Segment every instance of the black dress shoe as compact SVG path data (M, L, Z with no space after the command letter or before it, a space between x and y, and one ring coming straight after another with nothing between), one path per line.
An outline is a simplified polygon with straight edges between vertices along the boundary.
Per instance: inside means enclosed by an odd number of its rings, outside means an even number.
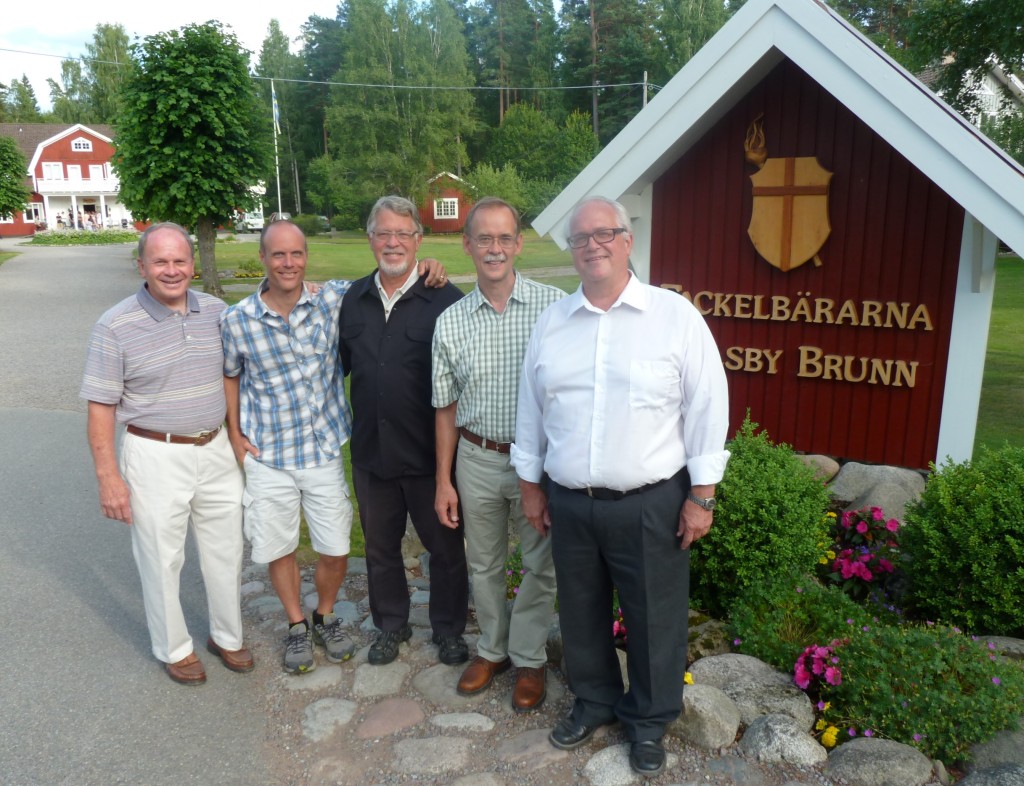
M632 769L638 774L649 777L657 776L665 770L666 756L661 740L646 740L648 741L632 742L630 747L629 762Z
M578 723L569 715L558 722L549 735L549 741L555 747L562 750L572 750L586 743L600 726L606 724L586 725Z

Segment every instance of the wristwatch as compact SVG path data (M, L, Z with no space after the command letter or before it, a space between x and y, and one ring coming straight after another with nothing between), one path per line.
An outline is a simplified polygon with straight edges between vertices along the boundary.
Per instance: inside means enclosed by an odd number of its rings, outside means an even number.
M716 498L714 496L706 498L697 497L691 491L688 495L687 499L705 510L711 512L716 508L717 502Z

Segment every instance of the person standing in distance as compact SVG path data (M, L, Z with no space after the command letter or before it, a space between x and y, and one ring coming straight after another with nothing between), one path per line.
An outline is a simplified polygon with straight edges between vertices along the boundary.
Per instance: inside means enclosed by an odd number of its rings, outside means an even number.
M723 448L728 427L727 383L718 348L695 307L676 293L640 283L628 267L633 240L629 215L620 203L597 197L584 200L570 214L568 242L582 287L544 313L538 321L524 359L512 461L519 476L525 514L540 534L550 532L558 582L560 618L569 685L576 697L572 712L557 724L548 737L555 748L572 749L584 744L599 726L620 720L631 744L629 760L634 772L654 777L665 768L664 729L681 711L687 646L689 546L710 531L715 503L715 485L721 480L730 453ZM628 692L624 690L609 621L613 588L617 588L629 633Z
M546 695L546 643L553 612L555 582L549 541L531 527L523 514L516 475L509 461L510 444L515 432L515 407L523 354L533 326L542 311L565 295L561 290L523 278L513 266L524 245L517 210L498 198L483 198L468 212L462 244L477 269L477 285L471 293L444 312L436 323L433 347L433 402L437 410L437 486L435 508L442 523L457 527L461 502L476 611L481 633L475 658L464 671L456 688L461 695L473 695L489 687L495 676L514 665L518 668L512 702L515 711L529 711L541 705ZM505 566L508 554L510 519L516 527L521 546L524 574L511 613L507 610Z

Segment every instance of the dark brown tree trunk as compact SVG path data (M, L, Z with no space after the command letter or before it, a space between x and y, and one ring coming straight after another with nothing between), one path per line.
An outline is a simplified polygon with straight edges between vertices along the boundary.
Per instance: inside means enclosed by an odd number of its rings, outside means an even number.
M198 250L201 262L201 274L204 292L219 297L223 297L223 290L220 284L216 266L215 251L216 230L212 219L202 218L197 221L196 232L198 243Z

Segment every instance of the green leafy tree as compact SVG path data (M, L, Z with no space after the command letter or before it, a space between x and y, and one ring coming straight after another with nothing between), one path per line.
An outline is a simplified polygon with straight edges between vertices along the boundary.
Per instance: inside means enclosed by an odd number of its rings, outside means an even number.
M561 5L562 37L562 84L567 85L591 85L591 91L573 91L570 97L570 108L590 112L594 133L603 144L614 137L643 106L643 91L640 84L646 71L651 79L663 79L663 74L653 69L665 60L655 25L657 10L654 0L566 0Z
M1019 110L1007 114L999 118L986 117L982 122L981 129L993 141L1020 163L1024 165L1024 114Z
M0 137L0 218L8 219L16 212L24 209L30 197L30 193L26 185L27 167L25 159L12 138L8 137Z
M517 103L509 107L501 124L494 134L486 158L487 162L498 169L509 163L515 164L521 176L528 179L540 179L549 180L553 178L557 164L559 126L540 111L525 103Z
M87 84L88 98L94 122L112 123L120 111L123 82L126 74L129 57L130 41L124 27L119 24L101 24L97 25L91 42L86 43L85 77Z
M513 205L522 214L527 215L530 205L527 185L513 164L505 164L499 169L485 163L480 163L464 178L478 196L496 196Z
M218 295L222 291L217 278L215 260L215 226L227 220L235 209L253 205L251 188L268 169L267 118L248 73L248 57L234 36L215 21L150 36L131 47L131 66L125 79L122 109L118 117L114 164L120 179L120 198L137 218L175 221L196 228L205 290Z
M8 108L8 117L11 122L41 122L43 118L40 111L34 89L28 79L27 75L23 75L22 79L13 81L10 86L7 104Z
M723 0L661 0L656 26L664 43L664 62L663 67L664 77L670 77L683 67L710 38L720 29L727 19L729 13Z
M80 60L69 59L61 62L61 79L59 85L54 79L46 79L49 86L53 114L56 120L65 123L86 123L94 121L89 103L88 86L83 73Z
M258 85L263 105L268 108L272 105L272 87L270 79L276 80L273 89L276 93L279 111L278 166L276 171L269 171L263 179L269 183L279 177L283 204L294 206L291 211L296 215L302 213L302 203L300 183L304 177L306 165L305 156L296 151L293 141L294 129L300 122L305 110L297 98L297 81L303 77L302 59L290 52L288 39L276 19L272 19L262 45L255 73L264 78Z
M466 163L464 135L473 129L472 99L464 88L471 84L461 24L450 5L443 0L420 5L402 0L387 4L381 0L354 0L349 2L344 40L345 58L341 77L345 82L381 85L373 88L335 87L333 104L327 111L331 165L342 170L330 180L343 183L348 196L363 200L385 193L399 193L415 200L425 194L429 177L441 171L461 172Z
M581 112L575 111L568 115L556 140L557 152L553 174L554 180L561 188L565 186L588 165L598 151L597 140L591 130L589 118Z

